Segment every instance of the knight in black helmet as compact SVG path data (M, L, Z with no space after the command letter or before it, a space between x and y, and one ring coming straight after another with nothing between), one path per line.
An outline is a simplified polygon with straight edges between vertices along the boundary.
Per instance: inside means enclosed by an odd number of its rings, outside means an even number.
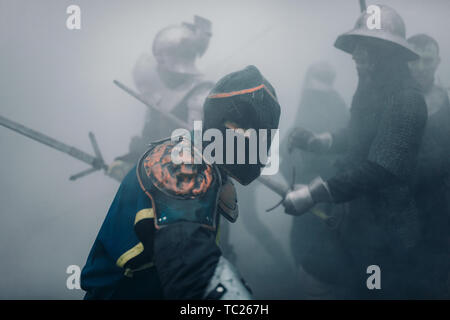
M211 34L211 22L203 17L195 16L194 23L184 23L169 26L159 31L153 40L152 53L144 53L138 59L133 70L133 76L135 84L141 96L164 113L170 113L191 125L194 120L201 120L202 114L202 107L204 99L213 86L213 82L205 80L196 66L197 59L203 56L209 45ZM135 164L138 159L147 148L148 143L168 136L179 126L159 113L148 110L141 136L134 136L129 146L129 153L116 159L109 169L110 173L123 177Z
M250 161L253 143L267 152L271 143L271 136L258 135L247 139L247 133L265 128L269 133L278 128L280 109L274 89L254 65L227 75L216 84L205 100L203 118L203 131L208 130L223 137L223 144L213 153L234 160L225 162L208 160L192 139L196 134L195 130L186 136L173 137L155 143L143 154L134 170L130 171L124 179L92 248L82 273L81 286L87 293L86 298L122 298L126 297L180 299L248 299L252 296L237 271L223 256L216 242L217 232L221 216L231 221L237 220L237 201L232 179L246 186L259 176L265 160L254 162ZM187 146L188 154L183 154L181 163L175 157L180 146ZM234 139L242 140L242 148L235 147ZM244 155L244 163L238 162L239 154ZM205 142L200 148L204 151L210 144ZM191 161L200 155L200 162ZM232 148L227 147L227 141L231 142ZM227 135L230 129L234 135Z
M298 128L291 137L292 146L318 153L343 152L346 158L340 172L325 181L318 177L309 184L299 186L287 196L284 203L287 214L300 215L311 209L315 204L325 202L346 203L347 210L338 223L338 237L345 267L340 270L339 276L343 277L344 296L356 298L410 298L416 279L407 273L418 264L413 253L420 239L418 212L412 195L411 182L416 166L418 154L427 118L426 106L422 92L410 73L407 63L419 57L405 40L405 26L401 17L391 8L380 4L381 29L368 27L369 14L363 13L352 30L338 37L335 43L336 47L352 55L356 65L359 81L351 106L351 116L348 126L340 132L317 134ZM381 271L381 290L369 290L367 286L368 268L371 264L379 266Z

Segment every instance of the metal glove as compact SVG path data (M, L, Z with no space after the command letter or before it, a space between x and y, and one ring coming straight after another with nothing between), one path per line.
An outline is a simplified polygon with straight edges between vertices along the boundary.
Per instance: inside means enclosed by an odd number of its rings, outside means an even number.
M303 214L310 210L316 203L323 202L331 202L333 201L327 185L322 179L323 178L318 177L312 181L309 185L295 185L294 190L288 193L283 201L283 205L287 214L294 215L298 216Z
M332 142L332 135L327 132L319 134L315 134L310 131L300 127L298 127L293 130L289 136L288 141L288 147L289 153L295 148L316 153L322 153L326 152L330 149Z

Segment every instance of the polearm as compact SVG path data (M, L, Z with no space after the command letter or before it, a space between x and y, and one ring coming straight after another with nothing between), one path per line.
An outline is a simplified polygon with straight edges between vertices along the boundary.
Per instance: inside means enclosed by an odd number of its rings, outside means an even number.
M283 202L287 194L292 190L293 186L288 186L286 182L281 182L269 177L265 176L260 176L257 180L260 182L272 191L281 196L282 199L277 205L266 211L270 211L277 207L277 206ZM334 222L334 218L325 214L325 213L320 210L316 208L314 208L309 211L314 214L323 220L330 224ZM361 12L365 12L367 9L366 0L359 0L360 10Z
M359 0L360 10L360 12L363 12L367 10L367 8L366 1L364 0Z
M268 188L282 197L282 200L274 207L266 211L269 211L275 208L284 201L288 192L292 191L292 187L288 186L287 183L278 181L272 178L265 176L260 176L257 180ZM331 225L335 223L335 219L331 216L329 216L320 210L316 208L312 208L310 211L328 224ZM360 8L361 13L367 10L366 0L359 0Z
M113 83L118 87L126 92L145 105L150 109L157 112L168 119L172 121L181 127L190 130L192 129L190 125L186 122L173 115L173 114L162 111L156 107L156 106L149 102L139 94L119 81L117 80L113 80Z
M91 166L92 167L79 173L71 176L69 180L75 180L86 175L99 170L103 170L106 172L108 166L105 164L94 135L91 131L89 137L94 149L96 157L89 154L75 147L66 144L39 132L24 126L0 115L0 125L1 125L18 133L43 144L67 154ZM120 182L117 178L111 176L111 177Z

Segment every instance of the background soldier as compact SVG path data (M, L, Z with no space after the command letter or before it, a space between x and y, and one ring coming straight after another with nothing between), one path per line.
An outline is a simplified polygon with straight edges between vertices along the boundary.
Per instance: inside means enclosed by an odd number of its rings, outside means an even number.
M153 58L149 53L142 54L137 61L133 71L134 82L141 95L149 102L162 112L171 114L193 126L193 120L202 120L202 107L204 99L213 86L212 82L204 80L196 65L196 60L206 52L211 36L211 21L195 15L193 24L184 22L179 25L168 26L157 33L154 39L152 47ZM120 157L110 166L109 171L124 177L131 167L135 165L138 159L147 148L149 143L171 135L178 125L157 112L152 112L148 110L141 136L132 138L129 147L129 153Z
M426 34L418 34L409 38L408 41L419 55L419 59L409 63L411 73L418 82L423 92L427 106L428 114L428 119L420 154L417 173L415 181L415 195L417 204L420 210L424 238L420 249L422 257L422 270L418 278L423 286L421 290L421 298L442 298L450 296L450 205L450 144L448 140L450 136L450 105L446 90L435 84L435 73L440 62L439 51L439 46L436 40Z
M366 24L370 14L363 13L352 30L338 37L335 43L336 47L353 55L360 80L352 102L349 125L337 134L318 135L304 129L297 129L291 137L293 146L314 152L344 152L347 158L339 173L325 182L320 178L315 179L308 185L302 185L287 195L284 205L287 213L297 215L305 213L319 202L347 203L347 209L340 223L338 234L342 251L342 260L346 266L340 273L349 292L347 296L358 298L364 297L405 298L411 294L410 289L416 279L410 276L410 270L417 262L412 254L420 239L418 215L409 182L413 177L427 116L423 95L410 74L407 63L419 57L406 41L404 21L394 10L386 6L380 6L381 29L369 29ZM382 271L382 290L367 290L367 268L371 265L378 265Z
M294 217L290 234L291 251L294 258L299 276L299 287L303 298L327 298L327 296L321 296L322 290L317 286L311 285L316 279L308 279L308 275L312 274L317 279L332 283L338 279L334 273L339 262L339 258L336 253L334 235L326 221L326 217L333 215L332 211L337 207L329 203L323 203L316 207L321 214L310 214ZM337 91L333 88L336 72L329 63L323 61L312 64L308 69L304 82L300 104L294 124L318 134L328 130L334 132L343 128L347 124L349 115L344 101ZM288 149L288 138L282 145L283 151L281 171L287 181L292 181L292 166L295 166L295 183L305 184L317 176L329 179L336 173L335 163L339 158L334 155L325 154L319 155L305 151L297 150L291 153Z

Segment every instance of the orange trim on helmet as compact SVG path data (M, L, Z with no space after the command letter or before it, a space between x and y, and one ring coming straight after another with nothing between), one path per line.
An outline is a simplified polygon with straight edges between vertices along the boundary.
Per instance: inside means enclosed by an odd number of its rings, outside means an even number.
M240 95L250 93L257 91L261 89L265 89L274 100L277 101L276 97L270 92L264 84L262 84L258 86L257 87L235 91L223 93L214 94L207 97L208 98L212 99L213 98L224 98L231 97L236 95Z

